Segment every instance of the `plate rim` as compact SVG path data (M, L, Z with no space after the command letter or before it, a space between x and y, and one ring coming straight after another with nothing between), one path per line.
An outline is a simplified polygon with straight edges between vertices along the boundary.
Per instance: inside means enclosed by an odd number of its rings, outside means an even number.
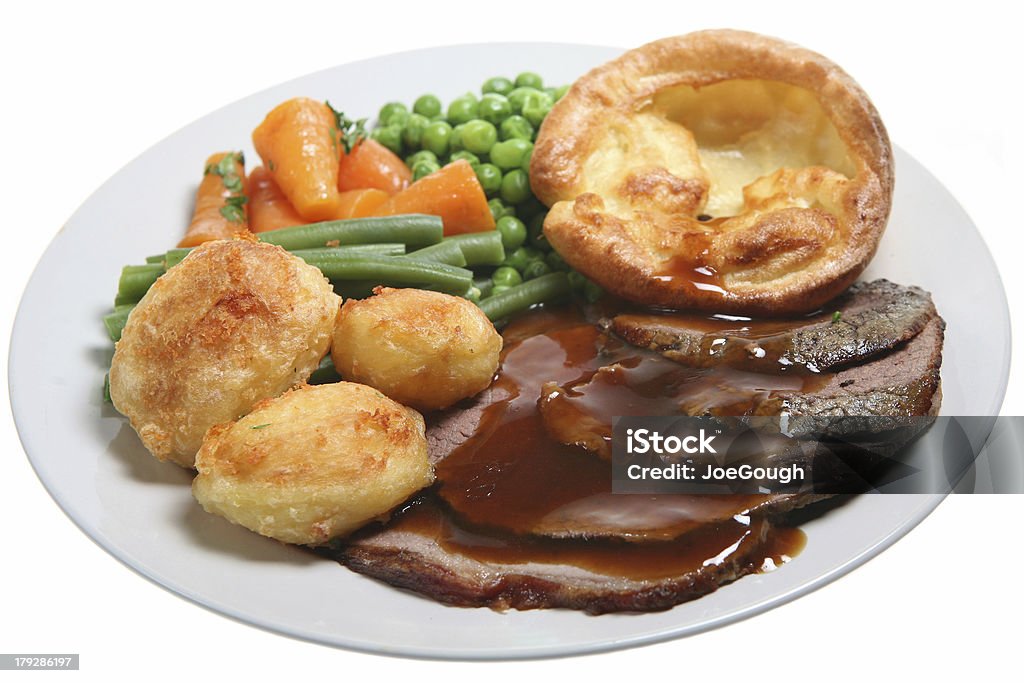
M84 199L46 245L21 291L8 345L8 395L17 435L34 474L47 493L66 517L95 544L119 562L158 587L209 611L245 625L294 639L365 653L424 660L495 661L535 660L587 655L664 642L719 628L757 615L811 593L856 569L883 552L911 531L936 509L948 494L913 494L922 498L922 504L876 542L829 571L777 595L702 621L665 629L653 634L642 634L579 645L535 645L480 651L404 645L388 646L344 638L330 639L319 634L281 625L202 596L123 551L96 526L74 517L43 476L29 447L22 414L26 407L18 397L14 370L18 365L19 329L24 327L26 295L36 281L42 263L82 208L91 203L98 192L126 168L158 146L211 115L268 92L316 75L381 59L449 49L544 46L595 48L621 50L625 48L584 43L567 43L555 41L499 41L449 44L380 54L331 66L288 79L247 95L208 112L159 139L126 162ZM999 285L997 293L1005 319L1011 321L1005 285L983 235L952 193L947 190L948 197L968 220L993 268L993 273ZM1000 376L998 396L993 414L999 414L1007 391L1012 357L1012 327L1006 326L1003 365L1008 370ZM915 163L918 169L938 185L945 187L933 173L908 152L894 144L894 148Z

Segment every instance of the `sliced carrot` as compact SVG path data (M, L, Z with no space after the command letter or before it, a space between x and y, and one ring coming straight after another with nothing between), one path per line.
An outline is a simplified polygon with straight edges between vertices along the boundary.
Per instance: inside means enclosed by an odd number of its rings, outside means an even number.
M392 195L405 189L412 182L412 172L399 157L386 147L372 139L363 139L348 153L342 155L339 166L338 189L342 192L359 189L374 188Z
M336 213L338 206L339 133L333 113L325 103L307 98L294 98L277 106L253 132L254 146L279 187L299 214L307 221L328 220Z
M491 230L496 227L484 192L470 163L465 160L458 160L429 175L425 176L391 198L373 213L378 216L417 213L440 216L444 224L444 235L450 235Z
M338 219L360 218L370 216L389 199L388 193L383 190L372 188L345 191L340 194L339 210L333 218Z
M247 231L244 158L239 152L222 152L211 155L206 161L203 178L197 190L193 217L183 239L179 242L178 247L194 247L206 241L229 238L239 232Z
M264 166L258 166L249 173L248 184L249 199L248 204L249 227L252 232L258 233L285 227L306 224L305 220L301 217L275 182L271 173Z

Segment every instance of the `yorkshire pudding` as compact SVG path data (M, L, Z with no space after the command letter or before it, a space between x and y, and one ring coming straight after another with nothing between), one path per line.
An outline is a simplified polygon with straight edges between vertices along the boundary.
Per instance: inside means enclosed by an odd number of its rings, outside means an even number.
M890 212L893 178L892 148L876 109L853 79L824 56L779 40L746 32L714 30L659 40L626 53L580 78L553 108L542 125L532 157L530 177L535 194L551 208L543 225L546 236L568 263L616 295L645 305L764 315L793 314L814 310L852 284L873 256Z

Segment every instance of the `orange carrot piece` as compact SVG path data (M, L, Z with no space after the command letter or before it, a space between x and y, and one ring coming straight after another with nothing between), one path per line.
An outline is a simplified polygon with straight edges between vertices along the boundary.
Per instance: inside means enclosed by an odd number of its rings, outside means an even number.
M340 194L339 210L333 218L340 219L360 218L370 216L389 199L388 193L383 190L372 188L345 191Z
M193 216L185 235L177 247L193 247L207 241L231 238L235 233L247 231L244 160L242 153L215 153L207 159L203 178L197 190Z
M280 228L306 224L305 220L301 217L275 182L271 173L264 166L258 166L249 173L248 183L249 199L248 203L249 215L249 227L252 232L259 233Z
M458 160L429 175L425 176L391 198L375 211L373 215L381 216L416 213L440 216L444 224L444 235L451 235L491 230L495 229L495 223L482 188L470 163L465 160Z
M309 221L327 220L334 216L338 208L339 133L334 114L325 103L307 98L294 98L277 106L253 132L252 137L255 148L278 185L300 216Z
M359 189L374 188L392 195L408 187L412 180L412 172L396 154L375 140L366 138L362 140L348 153L342 155L339 166L338 189L342 192Z

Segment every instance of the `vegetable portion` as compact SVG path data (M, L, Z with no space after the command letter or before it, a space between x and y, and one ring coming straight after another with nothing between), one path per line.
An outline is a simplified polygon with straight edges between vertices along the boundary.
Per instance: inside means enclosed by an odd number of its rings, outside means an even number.
M193 216L184 238L179 242L179 246L186 247L194 246L210 240L227 238L238 232L243 232L247 230L244 158L240 152L221 152L210 156L206 161L203 178L197 190Z
M132 309L162 274L182 262L199 243L252 231L259 241L281 246L320 270L343 297L364 298L380 286L421 288L458 295L480 306L491 320L501 321L534 305L558 299L571 292L591 302L602 295L601 289L570 268L543 236L546 208L531 193L528 170L536 131L565 88L544 88L540 76L524 71L514 79L497 76L484 82L480 96L468 92L445 106L435 95L424 94L411 105L390 101L380 109L376 128L370 133L327 103L300 97L278 104L251 135L264 164L253 169L247 180L241 152L222 152L209 157L197 194L196 208L189 230L179 246L122 270L113 312L103 318L109 336L116 342ZM317 376L323 382L337 379L328 359Z
M412 181L412 172L396 154L375 140L365 138L353 146L351 151L341 156L338 174L338 190L343 193L350 190L377 189L392 195L404 190Z
M444 224L444 235L451 235L491 230L495 228L494 219L487 204L487 199L470 163L464 160L458 160L433 173L422 178L392 197L374 213L379 216L390 216L399 214L418 213L440 216Z
M324 102L302 97L289 100L277 106L252 133L254 146L276 182L300 216L309 221L332 219L337 214L339 201L338 185L340 132L337 127L337 119L332 109Z
M372 188L348 190L339 194L339 202L338 209L334 217L340 219L362 218L370 216L389 199L388 193L380 189Z
M248 182L249 198L248 204L249 228L254 234L286 227L301 225L307 222L298 213L278 186L269 170L262 166L257 166L250 173Z
M327 221L263 233L258 237L262 241L279 245L288 250L305 249L356 244L385 243L403 243L411 250L440 242L444 233L441 219L435 216L413 214L409 215Z

